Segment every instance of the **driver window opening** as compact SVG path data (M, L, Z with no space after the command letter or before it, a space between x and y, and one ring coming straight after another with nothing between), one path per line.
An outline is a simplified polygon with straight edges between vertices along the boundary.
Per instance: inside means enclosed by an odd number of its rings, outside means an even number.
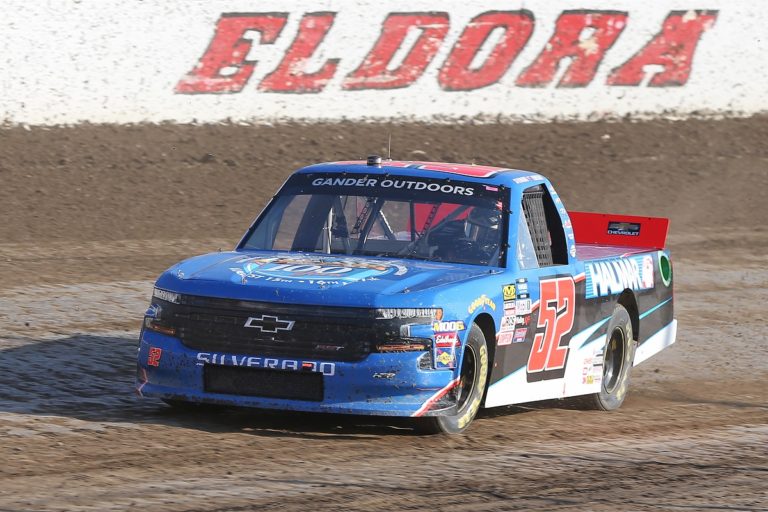
M537 256L525 216L522 210L518 217L517 246L517 258L519 269L530 269L539 267Z
M521 219L524 217L529 239L539 267L568 264L568 258L565 237L561 219L553 200L542 184L525 190L523 194ZM518 258L521 268L531 268L530 263L530 249L526 247L520 247L521 239L525 246L527 233L523 232L523 236L518 235ZM525 251L528 258L521 262L521 250Z

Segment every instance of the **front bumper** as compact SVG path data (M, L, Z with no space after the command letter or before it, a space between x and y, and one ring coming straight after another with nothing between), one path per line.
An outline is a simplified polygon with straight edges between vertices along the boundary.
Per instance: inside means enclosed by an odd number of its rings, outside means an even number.
M455 399L451 391L457 383L457 370L419 369L419 358L424 352L372 353L363 360L355 362L307 361L275 357L262 358L255 354L213 354L187 348L176 338L148 330L143 330L140 337L136 383L137 395L197 402L281 410L387 416L420 416L455 413ZM216 393L204 390L203 367L208 364L231 366L271 367L291 371L301 371L302 363L316 363L311 370L323 373L323 401L311 401Z

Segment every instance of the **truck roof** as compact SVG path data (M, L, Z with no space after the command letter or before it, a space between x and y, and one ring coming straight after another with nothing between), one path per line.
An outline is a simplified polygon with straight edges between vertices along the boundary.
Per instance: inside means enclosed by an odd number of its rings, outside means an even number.
M457 175L465 178L487 180L491 183L512 185L511 181L517 184L546 179L539 174L529 171L481 165L450 163L416 161L382 160L380 164L371 164L364 160L341 161L316 164L305 167L296 172L300 173L333 172L374 173L394 173L407 176L427 176L438 177L442 173L446 179Z

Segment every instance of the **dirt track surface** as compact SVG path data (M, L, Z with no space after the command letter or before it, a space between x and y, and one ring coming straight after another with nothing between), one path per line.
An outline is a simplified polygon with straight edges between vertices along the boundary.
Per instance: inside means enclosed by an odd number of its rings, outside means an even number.
M768 510L768 342L765 335L765 305L768 298L768 204L768 118L742 120L494 126L353 125L252 127L232 126L83 127L0 131L0 505L3 510L375 510ZM137 399L132 392L137 332L155 277L176 259L233 245L274 190L293 169L309 163L384 153L390 130L394 158L477 162L537 170L552 178L569 209L671 216L670 242L675 263L678 344L634 369L632 391L622 410L612 413L586 412L547 406L493 409L484 412L465 435L418 437L399 424L352 417L270 414L245 411L175 413L158 401Z

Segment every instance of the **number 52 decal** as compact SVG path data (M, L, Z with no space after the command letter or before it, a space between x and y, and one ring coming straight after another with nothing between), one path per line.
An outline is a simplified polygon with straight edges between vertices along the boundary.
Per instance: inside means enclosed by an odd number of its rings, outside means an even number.
M568 345L561 346L561 339L572 330L574 322L575 290L575 284L572 276L544 280L540 281L540 303L537 329L543 328L543 332L539 332L535 335L527 366L528 373L532 373L560 369L564 368L568 351Z

